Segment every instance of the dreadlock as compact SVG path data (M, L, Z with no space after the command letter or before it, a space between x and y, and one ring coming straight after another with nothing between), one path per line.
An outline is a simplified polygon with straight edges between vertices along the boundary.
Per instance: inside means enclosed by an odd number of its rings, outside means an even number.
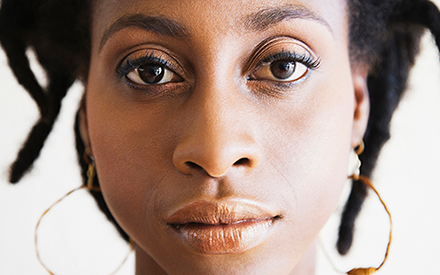
M414 64L416 56L419 50L420 39L425 28L429 29L434 36L438 47L440 50L440 13L436 5L427 0L396 0L384 1L372 0L368 1L358 0L351 0L349 4L351 16L350 27L350 43L352 60L364 62L370 66L367 82L370 100L370 115L366 132L364 136L365 150L360 156L362 163L362 174L368 177L371 176L381 149L390 136L390 122L393 114L406 88L409 72ZM367 194L366 186L360 181L353 181L351 192L342 214L337 243L338 252L343 255L347 253L352 244L355 220L359 213Z
M87 18L87 2L71 0L67 1L19 0L3 0L1 4L0 17L0 41L8 59L11 68L18 81L36 102L41 117L33 127L16 160L11 166L10 175L10 182L17 183L29 169L38 157L46 139L51 131L60 111L61 103L69 88L78 77L83 65L80 60L87 61L88 38L89 34L83 31L88 29L89 24ZM30 67L26 52L31 47L37 54L38 60L46 72L48 81L47 87L42 87L37 81L35 76Z
M10 182L16 183L30 170L55 122L61 107L61 101L75 80L86 81L90 51L90 0L2 0L0 12L0 42L5 52L12 70L18 81L36 102L40 113L40 118L32 129L10 170ZM390 120L406 88L409 72L415 61L423 31L428 28L434 36L438 47L440 48L440 11L430 0L347 0L350 18L350 58L353 63L365 63L370 69L367 80L370 100L370 116L364 139L366 149L360 157L363 164L361 173L368 177L371 176L381 149L390 136ZM342 214L337 247L340 254L346 254L351 247L355 222L367 194L366 188L362 182L353 181L350 194ZM48 78L48 87L41 87L30 67L26 53L27 49L33 49ZM79 132L78 115L75 125L76 147L84 185L87 181L87 165L82 157L85 147ZM116 227L123 238L128 240L128 236L119 226L111 214L100 192L91 191L99 207ZM99 184L96 176L95 183Z

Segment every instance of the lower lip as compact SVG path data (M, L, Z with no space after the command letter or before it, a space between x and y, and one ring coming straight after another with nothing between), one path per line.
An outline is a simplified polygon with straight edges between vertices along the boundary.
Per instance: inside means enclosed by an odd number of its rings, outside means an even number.
M273 219L266 219L268 220L254 221L245 221L233 224L217 225L195 224L186 224L172 227L179 236L181 240L194 250L207 254L218 254L239 253L250 249L256 246L262 242L273 224Z

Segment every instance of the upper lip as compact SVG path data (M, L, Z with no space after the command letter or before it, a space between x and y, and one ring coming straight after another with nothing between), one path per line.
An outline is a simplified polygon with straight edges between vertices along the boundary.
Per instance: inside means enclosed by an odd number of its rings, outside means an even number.
M232 200L220 202L213 202L201 200L192 202L176 210L166 219L166 223L170 225L180 225L192 223L211 225L223 225L234 224L242 222L256 222L276 218L280 216L273 213L265 207L257 203L247 200Z

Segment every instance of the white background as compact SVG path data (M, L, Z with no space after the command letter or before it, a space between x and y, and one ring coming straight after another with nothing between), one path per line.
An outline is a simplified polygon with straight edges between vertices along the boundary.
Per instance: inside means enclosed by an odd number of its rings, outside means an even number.
M378 274L439 274L437 265L440 258L440 145L440 69L439 55L434 45L433 37L429 34L424 37L422 51L410 79L409 89L394 116L391 131L392 138L385 146L379 158L377 168L372 179L393 215L394 226L393 241L388 262ZM80 185L79 169L76 164L76 154L74 149L73 126L74 114L83 91L81 85L75 85L63 102L62 112L39 157L30 173L17 186L7 183L7 171L38 115L35 104L16 82L9 70L3 52L0 52L0 275L47 274L37 261L34 248L34 228L41 214L53 203L68 191ZM79 191L61 203L45 217L39 230L39 245L43 261L57 274L110 274L124 257L128 249L95 206L85 191ZM338 269L345 270L358 266L374 266L380 263L387 243L388 225L387 217L377 199L371 194L365 204L358 222L354 246L350 254L345 260L334 253L333 242L337 226L337 214L330 220L321 237L322 245ZM323 275L333 274L327 259L320 253L318 273ZM118 274L133 274L133 254Z

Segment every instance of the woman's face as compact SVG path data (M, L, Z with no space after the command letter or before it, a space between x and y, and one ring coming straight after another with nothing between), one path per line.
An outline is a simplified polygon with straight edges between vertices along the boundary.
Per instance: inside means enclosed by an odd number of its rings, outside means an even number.
M341 189L347 178L349 151L361 140L367 120L368 105L363 74L350 66L348 47L348 27L345 1L310 0L284 1L271 0L229 1L168 0L162 1L132 0L96 0L93 13L91 61L86 96L85 142L91 146L103 195L114 217L136 244L138 272L153 268L171 274L291 274L312 244L337 203Z

